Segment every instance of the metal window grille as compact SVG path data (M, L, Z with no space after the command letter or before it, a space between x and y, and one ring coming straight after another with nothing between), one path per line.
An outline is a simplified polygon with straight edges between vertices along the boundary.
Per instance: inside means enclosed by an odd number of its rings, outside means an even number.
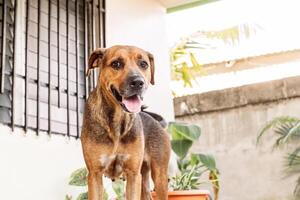
M1 36L0 38L1 46L0 50L1 54L0 69L0 121L4 123L8 123L13 124L13 117L12 110L14 110L13 105L13 101L14 77L15 73L14 68L14 53L13 48L14 50L15 32L15 16L16 12L15 12L17 0L2 0L0 3L0 32Z
M26 4L25 47L25 61L24 65L25 71L23 75L14 73L14 50L13 52L14 36L11 40L12 51L6 51L6 62L5 67L0 69L8 72L5 75L1 74L1 85L5 88L0 97L1 98L6 98L6 107L0 103L0 122L10 124L13 128L15 125L24 127L26 131L29 129L34 129L38 135L41 131L45 131L49 134L60 134L78 138L80 137L80 133L84 104L90 92L96 85L97 72L95 72L89 77L85 76L88 57L92 50L98 47L105 47L105 0L27 0ZM15 77L23 79L24 87L24 112L14 110L14 86L13 81ZM24 114L24 121L20 123L15 123L14 118L16 114ZM13 14L20 14L16 10L16 0L12 6ZM9 21L2 17L3 21Z

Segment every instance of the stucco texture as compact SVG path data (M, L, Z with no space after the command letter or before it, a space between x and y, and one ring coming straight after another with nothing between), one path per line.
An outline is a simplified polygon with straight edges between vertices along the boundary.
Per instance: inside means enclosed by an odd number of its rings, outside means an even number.
M200 152L211 153L216 157L217 165L220 170L220 199L225 200L282 200L291 199L296 181L295 177L286 178L284 172L284 157L293 149L293 145L284 147L279 149L272 149L275 139L272 134L268 134L263 139L261 144L256 145L256 139L262 127L271 119L278 116L288 116L300 117L300 77L296 77L286 79L251 85L203 94L193 95L179 98L174 100L176 117L176 120L197 124L202 128L202 134L199 140L193 147L193 152Z

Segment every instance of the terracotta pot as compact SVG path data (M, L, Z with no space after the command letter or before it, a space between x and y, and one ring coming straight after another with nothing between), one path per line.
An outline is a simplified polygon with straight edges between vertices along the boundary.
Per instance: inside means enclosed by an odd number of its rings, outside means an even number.
M191 190L189 191L169 191L168 194L168 200L209 200L209 192L206 190ZM152 196L154 200L157 200L155 192L152 192Z

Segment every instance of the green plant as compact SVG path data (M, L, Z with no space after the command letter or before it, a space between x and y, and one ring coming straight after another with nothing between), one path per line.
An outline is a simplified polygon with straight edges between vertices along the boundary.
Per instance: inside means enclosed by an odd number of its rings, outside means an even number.
M125 191L124 181L119 179L114 182L113 183L113 189L117 197L117 200L125 200L125 195L124 197Z
M171 57L171 66L172 78L176 80L183 80L184 86L185 87L187 86L192 87L192 82L195 78L193 71L202 71L202 66L197 60L195 55L196 54L192 51L197 48L197 43L188 38L185 38L180 41L175 47L171 49L170 53ZM190 67L189 63L191 63Z
M87 185L87 176L88 172L86 168L80 168L71 173L70 178L69 185L75 186L79 186L83 187ZM82 192L84 193L79 194L76 200L86 200L88 199L87 192ZM72 200L72 197L70 195L66 195L66 200Z
M200 185L199 178L201 177L202 173L199 165L190 165L190 166L183 170L181 170L181 174L174 177L172 177L172 180L170 184L171 188L173 188L173 190L185 190L198 189Z
M265 135L269 130L273 130L273 131L277 136L274 146L275 148L284 145L292 143L296 143L297 144L294 150L285 157L285 171L288 176L297 176L298 178L294 191L295 198L300 198L300 148L299 144L300 140L300 119L294 117L285 116L281 117L277 117L272 120L265 125L260 132L257 138L257 143L258 145L263 135Z
M186 157L187 154L190 148L195 141L197 141L201 134L201 130L198 126L190 124L184 123L174 122L170 122L168 128L168 130L172 137L171 144L173 151L178 155L181 160Z
M208 172L210 181L213 187L215 195L216 200L218 196L219 186L218 176L219 172L216 166L215 158L211 155L199 154L188 154L189 150L194 142L198 140L201 134L201 130L198 126L190 124L185 123L171 122L168 128L170 134L172 138L171 143L172 149L176 154L179 158L177 162L180 173L171 179L170 186L175 190L183 190L198 189L201 184L205 182L200 181L202 175L206 172Z
M74 186L86 187L87 185L87 176L88 172L86 168L80 168L71 173L70 178L69 185ZM112 186L116 196L116 200L123 200L125 191L124 190L124 181L120 180L116 180L118 181L113 182ZM86 192L82 192L84 193L79 194L76 200L88 200L88 193ZM104 192L104 200L108 200L109 198L108 194L107 193L105 189ZM66 195L65 200L72 200L72 196L68 195Z

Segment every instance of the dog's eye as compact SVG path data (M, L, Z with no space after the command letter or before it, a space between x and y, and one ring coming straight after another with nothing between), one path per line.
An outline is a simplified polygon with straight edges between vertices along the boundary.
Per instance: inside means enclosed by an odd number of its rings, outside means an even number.
M141 68L146 69L148 68L148 63L145 61L140 61L140 63L139 64Z
M121 62L117 60L116 60L112 62L111 65L114 69L118 70L118 69L122 68L123 65L122 62Z

